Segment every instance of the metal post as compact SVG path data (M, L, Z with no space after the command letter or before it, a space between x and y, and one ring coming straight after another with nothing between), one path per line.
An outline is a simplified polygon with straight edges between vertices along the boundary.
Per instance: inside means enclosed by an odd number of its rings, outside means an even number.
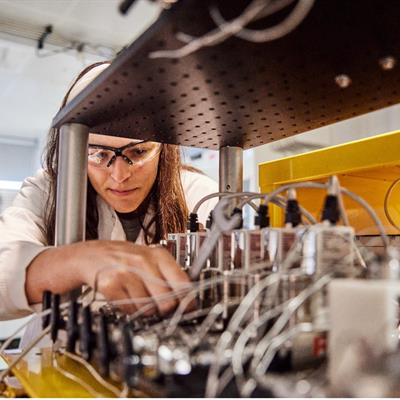
M58 160L58 174L57 187L56 210L55 244L56 246L74 243L85 239L86 213L87 175L87 152L89 129L86 125L76 124L66 124L61 127L60 132Z
M220 148L219 171L219 187L220 191L225 192L243 192L243 149L240 147L235 147L227 146Z

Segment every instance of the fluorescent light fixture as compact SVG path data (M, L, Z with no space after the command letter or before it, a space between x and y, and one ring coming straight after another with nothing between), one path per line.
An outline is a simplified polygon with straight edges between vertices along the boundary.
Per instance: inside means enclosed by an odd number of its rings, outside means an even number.
M14 181L4 180L0 180L0 191L1 189L10 190L18 190L21 188L22 182L23 181Z

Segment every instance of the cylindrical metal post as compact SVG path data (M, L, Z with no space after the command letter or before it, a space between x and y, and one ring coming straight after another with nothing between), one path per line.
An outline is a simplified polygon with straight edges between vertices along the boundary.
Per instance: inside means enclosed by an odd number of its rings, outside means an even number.
M219 185L220 191L225 192L239 192L243 191L243 149L240 147L227 146L220 149L219 170Z
M87 152L89 128L81 124L66 124L61 127L60 132L58 160L58 179L57 184L55 242L56 246L74 243L74 242L85 240L86 213L87 173Z
M219 161L219 188L220 192L243 192L243 149L240 147L226 146L220 148ZM237 200L230 203L232 204L227 210L227 215L231 215L237 201Z

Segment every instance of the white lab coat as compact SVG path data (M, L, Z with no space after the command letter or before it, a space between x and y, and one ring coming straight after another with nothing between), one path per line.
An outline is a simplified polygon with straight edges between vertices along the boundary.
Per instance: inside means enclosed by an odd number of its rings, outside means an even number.
M47 248L43 232L45 207L48 184L44 171L40 170L36 175L25 180L11 207L5 210L0 217L0 320L19 318L33 312L33 308L28 303L25 291L25 279L26 269L34 258ZM182 184L189 212L193 209L195 204L203 197L218 190L217 183L205 175L184 170L181 175ZM99 223L98 227L99 239L108 240L126 240L126 236L121 224L114 210L98 196L97 201L99 216ZM199 210L199 222L205 224L208 215L218 200L213 199L204 203ZM141 230L135 243L144 243L144 234ZM151 217L150 212L145 218L145 224Z

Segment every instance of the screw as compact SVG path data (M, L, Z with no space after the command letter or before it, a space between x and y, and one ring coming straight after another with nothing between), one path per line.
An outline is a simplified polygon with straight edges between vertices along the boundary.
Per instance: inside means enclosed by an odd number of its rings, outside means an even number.
M384 71L392 70L395 67L396 63L396 59L392 56L387 56L380 59L379 60L379 64Z
M352 82L351 78L348 75L344 74L340 74L335 77L335 83L342 89L344 89L350 86Z

